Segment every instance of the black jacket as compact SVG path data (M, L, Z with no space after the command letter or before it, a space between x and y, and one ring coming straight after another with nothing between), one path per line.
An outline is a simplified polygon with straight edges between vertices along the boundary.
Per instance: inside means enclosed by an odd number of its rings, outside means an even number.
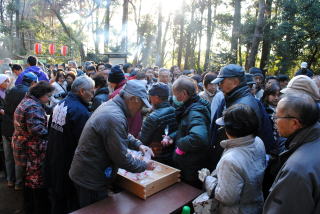
M255 112L259 120L259 127L257 135L263 140L265 146L266 152L269 154L271 150L275 150L275 141L273 137L273 131L271 122L269 116L264 109L263 104L252 95L248 86L244 83L235 88L225 96L225 104L227 108L233 105L238 104L245 104L251 107ZM219 118L214 118L212 123L211 130L211 141L210 145L212 145L213 149L211 152L212 160L212 168L214 169L220 159L221 155L222 155L223 149L220 145L220 140L223 139L218 139L218 135L217 129L218 131L219 126L215 124L215 119ZM222 116L223 106L220 106L220 116ZM224 106L224 103L220 104Z
M14 131L13 120L14 113L17 107L21 101L25 96L29 89L29 84L25 83L17 85L8 91L7 90L6 96L4 102L4 107L5 115L3 115L2 123L1 125L2 135L7 137L11 137L12 136Z
M158 161L168 163L172 157L172 153L175 146L167 147L162 147L160 143L163 137L161 136L165 134L165 129L168 129L168 134L170 134L176 130L176 126L175 108L173 108L167 100L157 106L155 110L144 120L141 132L140 133L140 141L145 145L151 146L153 149L153 145L159 148L159 155L155 154Z
M174 140L176 147L186 153L182 155L178 155L175 151L174 153L173 158L175 164L177 168L181 169L182 178L186 181L192 184L198 182L198 173L197 171L207 166L207 153L209 141L210 113L210 104L205 100L197 95L193 97L182 106L176 110L177 119L178 123L178 130L169 136Z
M96 91L94 97L92 101L92 105L90 109L92 111L96 110L102 103L107 101L109 97L109 91L107 87L103 87L105 88L101 88Z

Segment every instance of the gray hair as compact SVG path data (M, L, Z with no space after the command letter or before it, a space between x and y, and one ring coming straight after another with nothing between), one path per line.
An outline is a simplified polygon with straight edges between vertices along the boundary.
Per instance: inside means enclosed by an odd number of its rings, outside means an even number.
M70 61L67 63L75 67L76 68L77 68L77 64L76 61Z
M71 89L72 92L76 93L80 91L80 89L83 89L88 90L94 88L95 84L93 80L89 77L86 75L82 75L84 76L77 77L72 84Z
M173 85L173 89L178 91L180 92L184 90L185 90L190 97L194 96L196 93L196 85L194 81L190 78L186 76L181 76L176 80L174 81Z
M169 75L170 77L171 73L169 70L162 68L159 70L159 75Z
M287 95L283 96L279 103L281 102L282 106L282 110L287 114L284 116L295 117L299 120L299 121L303 127L311 126L317 122L319 118L319 108L317 104L312 97L306 94L299 94L299 96L297 95Z

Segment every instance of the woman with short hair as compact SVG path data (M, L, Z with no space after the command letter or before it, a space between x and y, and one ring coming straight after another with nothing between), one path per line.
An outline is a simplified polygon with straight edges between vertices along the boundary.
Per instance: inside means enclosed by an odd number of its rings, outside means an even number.
M258 119L253 109L247 105L243 104L236 104L227 109L224 113L224 116L216 121L217 124L224 126L228 139L220 142L220 144L224 149L223 154L215 170L210 174L208 169L203 169L199 171L199 179L203 182L209 197L212 197L217 204L217 213L239 213L254 214L262 212L263 203L262 184L264 172L266 165L266 154L263 142L260 138L256 136L259 125Z
M54 90L54 88L47 82L41 81L30 88L28 93L15 110L14 117L14 133L12 139L13 152L16 165L21 166L25 168L25 174L24 178L25 182L24 194L25 206L25 213L49 213L48 204L47 192L44 186L43 166L45 158L46 151L48 130L47 125L47 117L43 105L49 102L49 98Z
M50 107L54 107L57 104L63 99L66 97L67 93L67 84L65 80L65 75L64 71L58 71L55 77L55 81L52 84L55 90L54 89L53 95L51 98L50 103Z

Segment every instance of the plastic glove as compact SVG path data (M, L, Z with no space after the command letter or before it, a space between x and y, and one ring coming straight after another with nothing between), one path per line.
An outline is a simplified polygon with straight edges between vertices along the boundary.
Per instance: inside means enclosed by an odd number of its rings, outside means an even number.
M206 168L204 168L198 171L198 177L201 182L204 182L205 178L210 175L210 171Z
M161 142L162 145L166 147L167 146L171 146L169 145L173 144L173 140L168 136L166 135L162 135L163 139Z
M143 145L142 144L139 148L139 150L145 155L143 156L150 157L149 159L152 157L154 157L154 154L151 148L147 146Z

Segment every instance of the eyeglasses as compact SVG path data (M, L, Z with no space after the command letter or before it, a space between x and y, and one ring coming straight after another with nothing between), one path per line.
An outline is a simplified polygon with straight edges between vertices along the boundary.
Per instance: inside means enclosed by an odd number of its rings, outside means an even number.
M297 117L287 116L282 117L272 116L272 120L275 121L279 119L299 119Z

